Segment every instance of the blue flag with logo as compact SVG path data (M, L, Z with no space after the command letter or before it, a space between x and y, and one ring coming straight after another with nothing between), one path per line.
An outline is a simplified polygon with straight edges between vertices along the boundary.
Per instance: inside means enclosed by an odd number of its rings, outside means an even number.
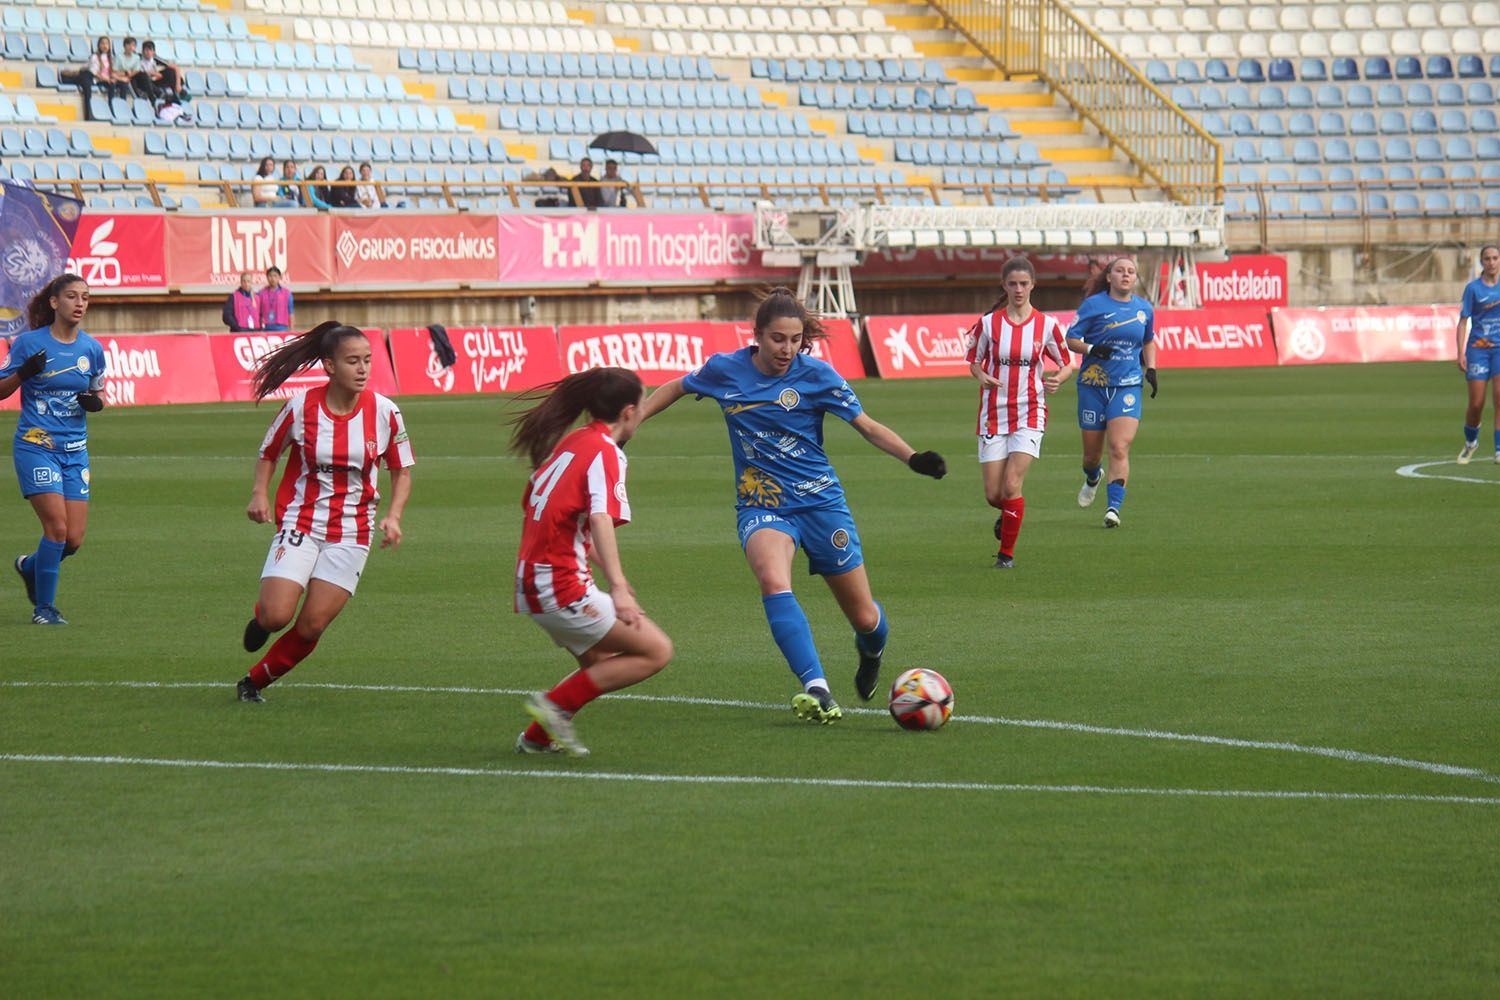
M27 329L26 308L32 297L50 281L65 272L72 244L84 207L81 201L6 182L0 182L0 337L8 338Z

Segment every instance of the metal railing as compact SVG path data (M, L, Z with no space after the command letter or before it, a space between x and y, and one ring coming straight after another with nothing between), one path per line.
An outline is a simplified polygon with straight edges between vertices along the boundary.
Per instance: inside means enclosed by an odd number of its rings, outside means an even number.
M946 0L930 3L948 23L1008 75L1035 75L1051 87L1152 181L1178 201L1195 201L1215 197L1223 175L1223 150L1217 141L1068 7L1056 0Z

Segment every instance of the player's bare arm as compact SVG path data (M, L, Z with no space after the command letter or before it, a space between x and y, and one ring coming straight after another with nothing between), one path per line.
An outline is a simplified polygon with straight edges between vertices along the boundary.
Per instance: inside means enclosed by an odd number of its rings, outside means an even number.
M610 597L614 601L617 617L627 625L635 624L643 614L632 589L623 572L613 519L610 514L590 514L590 523L593 553L593 560L599 567L609 584Z
M409 468L398 468L390 470L392 497L387 513L380 521L378 526L383 535L381 548L398 548L402 539L402 533L400 521L411 491L411 476Z
M685 391L683 387L683 379L679 377L657 388L645 401L642 407L642 422L650 418L670 406L685 395Z
M268 486L276 465L272 460L258 459L256 463L252 488L252 495L246 511L248 518L255 523L270 523L272 519L272 512L268 499Z

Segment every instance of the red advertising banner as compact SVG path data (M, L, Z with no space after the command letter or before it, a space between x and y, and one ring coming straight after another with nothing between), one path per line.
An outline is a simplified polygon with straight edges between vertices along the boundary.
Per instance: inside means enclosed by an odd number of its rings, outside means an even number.
M106 357L105 399L110 406L218 402L221 397L213 372L214 367L207 334L199 333L140 336L102 336L98 337Z
M970 377L968 363L965 359L967 348L966 336L976 319L975 315L870 316L866 320L866 334L879 376L887 378L906 378L952 376Z
M500 241L499 281L524 284L594 283L695 282L746 279L762 280L775 273L763 267L753 247L754 218L749 214L712 213L581 212L573 213L502 214L498 218Z
M218 387L218 398L223 401L249 401L254 399L251 383L255 367L264 356L294 334L266 333L217 334L207 337ZM367 388L391 397L396 394L396 382L383 332L376 330L364 330L371 342L372 366ZM316 365L292 377L267 398L280 400L288 398L298 391L323 385L328 379L321 366Z
M119 214L85 212L80 221L67 264L67 271L80 275L94 291L162 290L167 286L165 248L165 216L159 213Z
M332 220L333 279L339 286L430 284L495 283L499 266L497 254L497 221L494 215L446 214L369 213L365 214L337 214Z
M1267 315L1263 309L1242 307L1195 310L1158 310L1154 318L1155 342L1157 346L1157 366L1161 368L1269 366L1278 364L1276 347Z
M598 326L564 326L559 328L558 337L564 370L569 373L605 366L625 367L636 371L647 386L658 386L699 367L711 354L735 350L740 346L732 323L688 322L669 322Z
M1199 300L1204 308L1223 306L1254 306L1266 309L1285 306L1288 300L1288 276L1286 259L1279 255L1262 255L1246 254L1234 256L1224 261L1197 264L1196 272ZM1160 270L1161 292L1159 300L1171 306L1186 303L1186 275L1179 272L1175 286L1168 276L1168 265L1163 263Z
M275 264L295 291L299 285L326 286L333 282L331 247L331 216L325 213L309 214L300 213L270 214L237 212L231 214L185 215L175 212L166 218L165 238L168 285L198 290L221 289L227 291L238 285L241 272L261 272Z
M823 319L822 324L827 336L815 340L809 353L814 357L827 362L847 380L865 378L865 372L858 341L851 322L846 319ZM738 347L749 346L754 343L754 327L749 321L733 324Z
M1387 361L1452 361L1455 357L1455 331L1458 318L1457 305L1349 307L1275 309L1271 315L1279 363L1286 365Z
M432 349L427 329L393 329L388 333L398 382L402 394L462 394L523 391L564 377L553 327L487 327L446 329L458 361L450 368L443 367Z

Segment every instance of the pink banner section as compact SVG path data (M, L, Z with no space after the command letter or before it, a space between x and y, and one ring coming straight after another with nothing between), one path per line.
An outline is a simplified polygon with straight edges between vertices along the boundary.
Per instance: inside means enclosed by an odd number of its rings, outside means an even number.
M1390 361L1450 361L1456 359L1456 329L1459 308L1454 305L1421 306L1294 308L1272 310L1271 318L1280 365Z
M104 349L106 360L105 399L112 406L218 402L221 398L215 380L209 377L213 364L208 335L199 333L143 336L105 336L98 338Z
M753 216L746 214L697 213L669 214L596 212L567 214L506 214L499 216L499 281L507 283L532 284L581 283L639 284L643 282L696 282L769 278L779 273L761 267L758 253L753 248Z

